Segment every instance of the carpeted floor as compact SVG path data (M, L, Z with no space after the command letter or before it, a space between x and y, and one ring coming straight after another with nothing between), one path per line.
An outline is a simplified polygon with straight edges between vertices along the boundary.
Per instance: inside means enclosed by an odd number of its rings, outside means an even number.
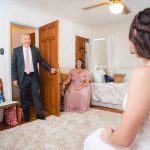
M114 127L119 124L119 123L121 119L121 114L106 111L95 109L90 109L90 110L82 114L77 113L73 113L63 112L60 117L51 116L49 117L44 121L38 120L18 126L14 128L8 129L0 132L0 150L82 150L84 141L87 136L88 135L95 130L101 127Z

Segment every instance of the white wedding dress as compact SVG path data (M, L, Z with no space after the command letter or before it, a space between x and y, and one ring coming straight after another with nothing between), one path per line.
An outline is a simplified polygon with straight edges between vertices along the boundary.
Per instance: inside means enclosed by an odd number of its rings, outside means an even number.
M150 150L150 111L149 114L147 118L141 127L134 141L131 146L127 148L121 147L116 147L108 144L102 141L102 139L100 137L101 131L103 130L102 128L97 130L87 137L85 141L83 150ZM125 108L127 99L127 95L124 100L123 108Z

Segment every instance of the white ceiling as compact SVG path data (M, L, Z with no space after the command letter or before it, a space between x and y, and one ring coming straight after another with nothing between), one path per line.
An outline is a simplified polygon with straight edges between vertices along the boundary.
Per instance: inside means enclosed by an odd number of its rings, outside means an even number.
M150 7L150 0L124 0L128 6L131 11L132 12L128 15L121 15L123 14L115 15L110 13L109 10L108 6L104 6L93 9L86 11L84 11L80 8L87 6L99 3L99 2L108 1L106 0L11 0L26 5L27 5L31 7L36 8L42 11L44 11L53 15L61 17L90 27L97 27L99 26L117 22L122 22L127 20L131 18L131 16L140 10L141 10L147 7Z

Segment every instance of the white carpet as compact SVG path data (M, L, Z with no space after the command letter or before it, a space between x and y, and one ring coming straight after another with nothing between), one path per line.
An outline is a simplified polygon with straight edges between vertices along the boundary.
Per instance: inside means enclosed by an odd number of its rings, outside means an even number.
M82 114L77 113L73 113L63 112L60 117L51 116L49 117L44 121L38 120L18 126L14 128L8 129L0 132L0 150L82 150L84 141L87 136L88 135L95 130L101 127L114 127L119 124L119 123L121 119L121 114L100 110L94 109L90 109L90 110Z

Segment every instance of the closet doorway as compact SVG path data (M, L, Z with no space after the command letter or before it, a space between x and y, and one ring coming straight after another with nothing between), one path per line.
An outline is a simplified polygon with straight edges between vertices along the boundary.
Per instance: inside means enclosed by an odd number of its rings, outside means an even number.
M81 60L85 61L86 67L88 63L88 62L86 44L87 43L89 42L89 39L83 37L77 36L76 37L76 63L78 59L83 59Z
M35 47L33 46L35 46L35 30L37 29L30 27L21 25L13 23L10 24L10 25L11 41L10 39L11 44L10 42L11 46L11 57L13 53L13 49L17 47L22 45L22 36L25 32L26 33L30 34L31 38L31 46ZM16 87L12 84L12 99L14 100L18 100L16 101L20 102L20 98L19 89L20 88ZM31 98L31 100L31 105L33 102ZM29 91L30 93L32 92L30 91ZM32 99L32 96L31 97Z

